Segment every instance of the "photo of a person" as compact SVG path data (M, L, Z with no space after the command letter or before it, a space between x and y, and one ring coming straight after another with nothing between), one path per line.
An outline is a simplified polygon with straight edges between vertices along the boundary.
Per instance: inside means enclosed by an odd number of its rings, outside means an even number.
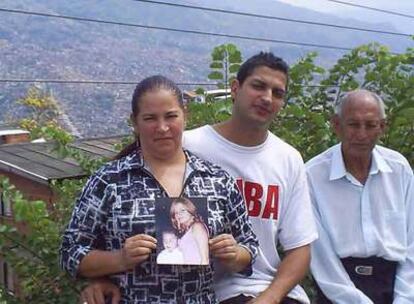
M184 264L199 265L209 265L208 236L208 231L205 223L199 214L195 205L190 199L183 197L173 199L170 209L170 214L172 225L176 230L179 237L178 241L178 245L184 256ZM206 201L205 202L204 206L206 207Z
M178 246L178 238L174 230L171 228L163 231L162 234L162 241L164 249L158 254L157 259L158 264L184 264L184 257L182 252Z

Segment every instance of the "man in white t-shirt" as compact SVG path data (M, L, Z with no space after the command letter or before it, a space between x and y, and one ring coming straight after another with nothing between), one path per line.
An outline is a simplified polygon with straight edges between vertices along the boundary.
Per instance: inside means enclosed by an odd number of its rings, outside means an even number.
M310 303L304 291L298 284L307 273L310 261L310 243L318 238L311 208L303 160L297 151L268 130L271 122L284 105L288 79L288 66L283 60L270 53L263 52L252 57L242 64L237 76L231 86L233 109L231 119L213 126L205 126L184 133L184 146L201 157L220 165L238 180L238 184L245 198L253 228L259 240L260 246L259 254L254 262L251 277L240 274L224 274L217 279L215 289L221 303L228 304L246 303L271 304ZM279 243L284 250L284 259L280 259L277 249Z
M233 109L231 119L212 126L204 126L184 133L184 146L201 157L220 165L237 179L240 188L244 195L253 229L259 239L260 251L253 265L253 274L247 277L241 274L228 274L218 279L215 290L220 300L225 303L262 303L266 304L277 303L310 303L308 298L301 287L297 285L307 272L310 259L310 243L317 238L317 234L311 210L305 171L301 156L295 149L268 131L269 125L284 104L288 78L288 66L284 61L270 53L261 53L250 58L241 66L236 79L231 86ZM281 261L277 249L278 242L283 248L286 254Z

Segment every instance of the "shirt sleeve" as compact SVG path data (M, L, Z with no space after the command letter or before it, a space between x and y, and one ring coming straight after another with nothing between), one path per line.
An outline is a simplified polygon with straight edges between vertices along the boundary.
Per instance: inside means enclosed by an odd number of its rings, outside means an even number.
M110 198L111 194L108 190L108 185L103 179L101 174L96 174L89 179L76 203L69 223L64 233L60 249L60 264L62 269L68 272L71 276L76 277L78 273L79 264L83 258L93 249L95 249L99 237L102 233L106 216L105 204Z
M312 207L318 232L319 238L311 244L311 271L313 276L319 287L323 292L326 297L337 304L347 304L351 303L360 304L374 304L363 292L356 288L342 264L339 257L336 254L329 236L322 223L321 217L311 190L311 195Z
M405 304L414 303L414 290L413 286L414 282L414 180L413 173L409 167L408 179L406 190L406 209L407 219L406 217L407 225L407 255L404 262L398 264L396 278L394 289L394 299L393 304Z
M312 211L310 202L308 186L305 169L302 159L300 156L294 159L294 170L289 185L287 196L280 216L279 233L278 239L284 250L289 250L309 244L315 240L318 236Z
M245 203L241 193L234 179L229 177L228 187L229 191L229 194L226 215L230 226L231 232L237 243L247 249L251 256L251 260L250 265L239 273L246 275L251 275L252 271L252 265L258 253L258 248L259 244L256 236L253 231L252 226L249 219Z

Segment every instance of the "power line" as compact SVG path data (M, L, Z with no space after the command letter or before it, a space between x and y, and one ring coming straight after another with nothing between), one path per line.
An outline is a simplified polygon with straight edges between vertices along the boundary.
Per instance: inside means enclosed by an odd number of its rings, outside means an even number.
M103 84L126 85L136 85L139 81L124 81L102 80L74 80L52 79L28 79L8 78L0 79L0 83L46 83L69 84ZM217 85L217 83L204 83L190 82L188 83L176 83L177 85L184 86L191 86L198 85L202 86L213 85Z
M131 1L164 5L169 6L187 8L200 10L205 11L217 12L222 13L228 14L245 16L265 19L285 21L296 23L308 24L313 25L344 29L359 31L369 32L374 33L394 35L408 37L412 36L409 34L397 32L379 30L363 28L347 26L318 22L310 21L288 18L266 15L257 14L238 11L233 11L222 9L207 7L191 5L174 3L160 1L148 0L133 0Z
M347 51L352 50L352 48L337 46L327 45L312 43L307 43L292 41L271 39L267 38L262 38L247 36L230 34L209 32L193 30L188 30L164 27L156 26L150 26L137 24L112 21L105 20L71 16L37 12L22 10L0 8L0 12L4 12L20 14L54 18L90 22L95 23L115 25L149 29L162 30L167 31L201 35L208 36L222 37L229 38L234 38L244 40L267 42L300 46L320 48Z
M412 15L401 13L393 11L386 10L368 6L358 4L350 3L345 1L331 0L324 0L327 1L337 3L345 5L350 6L361 8L375 11L393 15L405 17L409 18L414 19L414 16Z
M52 79L28 79L8 78L0 79L0 83L46 83L69 84L104 84L135 85L139 82L136 81L126 81L104 80L74 80ZM188 82L183 83L176 83L177 85L182 86L196 86L194 85L205 86L218 85L218 83L206 83ZM295 86L308 87L340 87L336 84L330 85L325 85L313 84L307 85L292 83L291 85Z

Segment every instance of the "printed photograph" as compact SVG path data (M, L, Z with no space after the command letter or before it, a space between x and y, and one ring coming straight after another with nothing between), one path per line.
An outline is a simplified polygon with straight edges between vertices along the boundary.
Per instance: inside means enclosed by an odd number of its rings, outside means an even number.
M208 244L209 234L207 224L208 215L207 206L207 199L198 197L194 198L178 197L180 198L158 198L155 203L156 229L158 243L157 248L157 264L184 265L209 265L209 255Z

